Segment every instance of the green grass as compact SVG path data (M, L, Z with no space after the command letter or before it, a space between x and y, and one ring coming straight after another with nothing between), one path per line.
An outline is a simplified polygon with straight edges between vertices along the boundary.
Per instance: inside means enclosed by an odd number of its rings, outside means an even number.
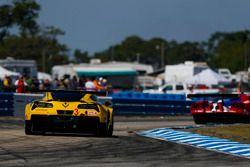
M204 127L191 129L187 130L189 131L200 134L209 136L213 136L226 139L230 139L230 140L239 142L244 143L250 144L250 124L238 124L236 125L226 125L220 126Z

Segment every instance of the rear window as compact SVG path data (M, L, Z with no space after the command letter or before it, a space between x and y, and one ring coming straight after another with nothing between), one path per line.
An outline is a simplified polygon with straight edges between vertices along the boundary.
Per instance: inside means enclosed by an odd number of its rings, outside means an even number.
M184 89L183 85L176 85L176 90L184 90Z
M228 74L230 73L226 71L222 71L219 73L224 74Z
M51 94L53 99L56 101L71 101L69 102L76 101L80 101L80 99L86 94L75 92L77 93L73 92L75 93L69 92L52 92Z
M172 91L173 89L172 85L168 85L163 89L164 93L166 91Z

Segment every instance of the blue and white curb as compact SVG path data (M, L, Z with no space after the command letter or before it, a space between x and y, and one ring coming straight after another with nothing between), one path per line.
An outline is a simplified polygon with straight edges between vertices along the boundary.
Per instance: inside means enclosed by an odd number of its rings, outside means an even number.
M244 144L237 142L231 141L226 139L222 139L215 137L205 136L189 132L179 131L167 128L158 128L160 129L146 130L148 131L137 132L137 134L143 136L173 142L183 144L205 149L219 152L233 155L248 158L250 158L250 144Z

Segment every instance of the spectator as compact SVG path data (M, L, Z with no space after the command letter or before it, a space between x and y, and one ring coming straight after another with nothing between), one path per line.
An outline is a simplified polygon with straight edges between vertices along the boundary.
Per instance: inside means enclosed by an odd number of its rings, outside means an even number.
M106 87L107 87L107 79L104 78L100 84L101 86Z
M40 83L37 77L32 77L32 80L31 89L36 90L38 90L40 85Z
M4 88L3 90L3 82L0 78L0 92L3 92Z
M57 77L52 81L52 89L58 89L59 85L59 81Z
M187 87L187 93L185 94L193 94L194 90L193 91L194 87L194 86L190 84L188 84Z
M11 80L9 76L5 76L4 81L3 79L3 84L4 92L10 92L11 90Z
M65 89L69 89L70 83L69 79L68 78L64 78L63 80L63 84Z
M65 87L64 79L60 79L58 83L58 89L63 90L67 87Z
M93 82L97 91L107 90L106 89L106 87L104 86L102 86L103 78L101 77L96 79L93 81Z
M78 85L77 77L76 76L72 76L74 77L70 80L70 89L75 90L77 90L79 86Z
M31 77L27 76L25 79L25 81L27 84L27 90L31 90L32 88L32 81Z
M15 85L17 94L18 93L25 93L25 86L27 86L27 83L25 82L23 77L20 77L17 81L16 79Z
M50 90L51 88L51 84L49 80L47 79L46 79L43 84L44 86L45 91L46 90Z
M83 89L85 86L86 81L84 77L81 76L79 79L78 85L79 87L79 89Z
M85 89L88 91L95 91L96 89L95 85L93 81L93 78L87 78L87 80L85 84Z

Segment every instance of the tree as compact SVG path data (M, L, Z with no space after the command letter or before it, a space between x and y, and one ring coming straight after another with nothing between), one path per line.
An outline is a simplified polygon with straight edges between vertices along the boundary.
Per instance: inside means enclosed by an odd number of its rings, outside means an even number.
M88 63L90 58L89 59L88 52L83 52L79 49L76 49L74 52L74 61L72 62L79 63Z
M12 16L11 7L10 5L3 5L1 6L0 7L0 41L6 36L7 36L9 32L8 33L9 28L13 25L13 20Z
M0 44L0 58L13 57L17 59L33 59L37 61L38 68L39 70L43 70L47 72L50 72L50 68L54 65L61 64L66 64L68 61L67 53L68 49L67 46L59 43L55 40L48 40L40 36L38 36L27 38L22 38L14 35L4 39L2 44ZM46 65L46 69L43 68L44 63Z
M43 27L39 25L36 20L39 16L40 6L35 0L13 0L11 5L4 5L0 6L0 58L13 57L19 59L32 59L36 60L38 65L38 69L49 73L51 66L59 64L64 64L68 63L68 58L67 53L69 49L66 45L58 42L57 37L65 34L62 30L53 26L47 26ZM14 35L10 33L9 29L13 27L14 25L20 29L19 33Z
M139 57L140 63L150 64L156 69L161 68L162 64L172 64L181 63L186 60L201 61L205 61L207 58L207 54L204 48L206 46L205 43L192 42L188 42L178 43L175 41L168 41L161 38L153 38L149 40L145 40L137 36L129 36L120 44L113 46L106 50L95 54L95 57L103 60L101 61L108 61L112 60L121 61L127 61L132 62L137 61L138 55Z
M102 60L102 62L113 61L127 61L132 62L136 61L137 57L137 54L140 53L140 48L144 42L145 41L141 38L137 36L133 35L126 38L119 44L112 46L111 46L107 49L101 52L95 53L94 57Z
M40 9L40 5L35 2L37 1L33 0L14 0L13 3L12 11L13 19L14 22L19 28L21 36L34 35L38 32L38 29L39 27L36 21L36 20L38 17Z
M160 38L153 38L148 41L144 42L140 49L141 57L140 62L146 64L150 64L156 69L160 68L161 62L161 50L160 52L161 43L166 43L166 41ZM165 44L164 44L165 46L167 45Z
M210 57L209 61L209 65L215 68L228 68L233 72L239 71L242 70L247 69L249 62L249 55L250 43L249 39L250 35L250 31L245 30L247 31L242 31L227 33L223 33L217 32L213 34L212 35L209 40L210 48L209 53Z
M143 39L135 35L127 37L123 42L122 40L122 42L119 46L115 47L115 59L121 61L128 61L133 62L137 60L137 54L141 52L140 47L143 45L144 41Z
M24 36L33 35L37 33L39 27L36 21L37 18L40 10L40 5L35 2L37 1L33 0L13 0L12 4L8 5L9 4L0 6L0 40L4 38L5 36L9 35L9 29L13 27L13 26L17 26L19 28L21 36Z

